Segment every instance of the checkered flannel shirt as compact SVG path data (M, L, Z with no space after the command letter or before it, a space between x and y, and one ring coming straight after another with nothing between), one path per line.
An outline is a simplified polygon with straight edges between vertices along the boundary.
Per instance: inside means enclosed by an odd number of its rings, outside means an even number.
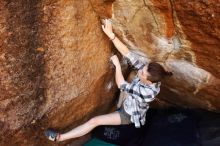
M125 81L124 82L120 84L120 89L121 91L126 93L126 96L123 103L124 108L126 112L130 115L131 115L131 122L134 123L136 128L139 128L140 126L145 124L145 121L146 113L149 108L149 102L153 101L154 100L156 95L159 93L160 89L160 82L151 84L149 85L141 83L139 77L138 79L137 74L134 79L133 79L131 83L129 83ZM126 56L126 58L128 58L130 62L137 70L142 69L145 65L142 61L137 58L132 52L129 52Z

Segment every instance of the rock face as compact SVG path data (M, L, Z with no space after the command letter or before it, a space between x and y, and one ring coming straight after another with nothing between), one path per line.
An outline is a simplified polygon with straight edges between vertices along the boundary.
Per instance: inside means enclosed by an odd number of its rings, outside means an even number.
M1 18L0 22L1 34L1 48L0 52L1 56L0 76L1 76L0 104L1 114L0 112L1 140L0 145L53 145L53 144L41 139L43 130L46 127L64 128L88 119L93 115L102 113L107 111L112 105L113 96L116 90L114 83L113 72L114 70L110 68L108 60L111 53L111 44L101 30L99 18L94 9L90 1L53 1L47 0L39 2L38 1L19 1L0 1ZM103 8L106 15L110 15L109 4L102 4Z
M108 60L112 53L112 45L102 31L100 25L100 18L112 17L115 33L135 52L142 55L153 61L158 61L175 74L173 77L164 81L159 98L159 103L166 102L172 105L195 108L200 108L220 112L219 88L220 66L220 3L216 0L211 1L161 0L90 0L79 1L63 0L48 0L36 1L14 0L10 1L2 0L0 4L0 97L0 134L0 146L20 145L24 146L39 145L44 146L55 145L46 140L42 134L45 128L52 127L61 130L68 130L95 115L109 111L113 105L114 95L117 90L114 81L114 70L110 65Z
M172 104L180 105L185 107L206 108L204 109L219 111L220 107L220 101L218 97L220 93L218 89L220 86L219 79L220 71L219 73L220 60L219 56L220 52L220 36L219 38L220 30L219 14L220 4L216 1L185 1L161 0L163 1L155 0L144 1L142 0L133 1L127 0L118 0L113 3L113 19L117 33L130 47L136 51L140 50L145 53L145 55L153 61L158 61L174 73L173 77L165 82L160 97L164 100Z

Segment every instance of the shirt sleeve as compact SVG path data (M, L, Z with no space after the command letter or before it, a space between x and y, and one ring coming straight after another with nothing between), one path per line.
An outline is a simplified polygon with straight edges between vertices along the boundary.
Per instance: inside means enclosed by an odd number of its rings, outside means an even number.
M129 83L125 81L123 81L120 85L119 89L124 92L131 93L133 89L133 84L131 83Z
M138 60L138 56L131 52L130 52L124 56L128 59L129 59L129 60L133 67L134 66L137 70L138 68L138 70L143 68L145 65L139 58Z

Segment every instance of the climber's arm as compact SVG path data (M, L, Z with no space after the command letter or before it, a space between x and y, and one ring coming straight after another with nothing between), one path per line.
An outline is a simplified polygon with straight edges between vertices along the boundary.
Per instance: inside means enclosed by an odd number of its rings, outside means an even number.
M115 73L115 77L116 83L118 87L119 88L121 84L121 83L125 82L122 72L120 63L117 56L115 55L111 57L111 59L116 69Z
M129 59L132 65L137 69L142 69L145 65L142 61L129 50L126 45L121 42L115 35L112 30L112 25L110 20L106 19L102 21L104 22L103 23L102 28L105 33L112 41L119 52L124 56Z
M113 32L112 29L112 25L110 20L106 19L104 21L104 25L102 25L102 28L106 35L110 38L117 49L123 56L125 56L130 52L126 45L123 44L116 36Z

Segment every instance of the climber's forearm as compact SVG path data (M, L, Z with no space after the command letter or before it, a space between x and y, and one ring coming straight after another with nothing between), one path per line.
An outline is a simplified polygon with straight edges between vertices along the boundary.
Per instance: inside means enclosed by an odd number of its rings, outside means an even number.
M115 66L116 67L115 76L116 83L118 87L119 88L122 82L123 83L125 81L123 76L120 64Z
M112 25L112 23L110 19L105 19L101 21L103 21L103 23L102 28L104 32L112 41L119 52L124 56L126 56L126 55L129 51L129 49L119 40L113 32Z
M127 53L128 55L129 51L129 50L125 44L123 44L115 35L115 37L112 41L115 46L120 53L124 56L126 56Z

